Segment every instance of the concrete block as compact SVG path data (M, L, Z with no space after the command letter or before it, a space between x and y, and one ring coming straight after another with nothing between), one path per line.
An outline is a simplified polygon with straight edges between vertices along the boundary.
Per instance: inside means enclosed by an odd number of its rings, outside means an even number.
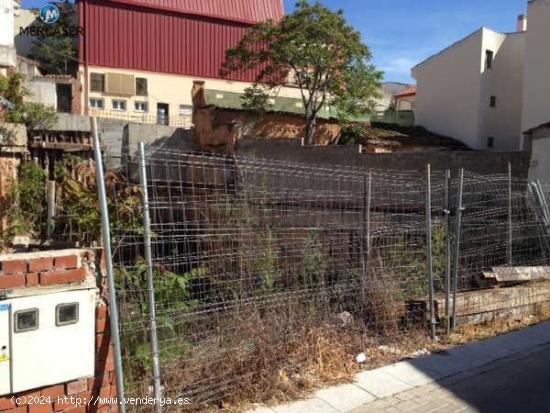
M274 407L273 410L276 413L305 413L303 412L312 413L339 413L338 411L327 403L319 399L310 399L308 400L300 401L293 403L283 405Z
M382 368L381 370L397 379L406 383L413 387L424 385L433 382L434 378L428 372L422 371L418 369L407 361L403 361L405 362L400 362L393 365Z
M385 372L380 369L358 374L356 377L356 385L368 392L379 398L387 397L397 393L411 389L414 387Z
M369 393L363 389L353 384L345 384L338 386L321 390L315 393L315 397L327 403L331 406L342 412L346 412L376 400L375 396Z

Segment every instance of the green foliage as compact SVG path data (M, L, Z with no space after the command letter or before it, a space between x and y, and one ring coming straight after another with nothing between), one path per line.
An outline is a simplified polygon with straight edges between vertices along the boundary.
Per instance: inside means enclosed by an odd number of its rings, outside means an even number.
M42 33L34 40L34 44L31 52L35 60L39 61L41 70L48 74L74 74L78 68L78 57L77 42L75 38L71 37L69 27L75 25L77 21L76 7L70 3L58 4L57 5L60 11L60 18L54 27L39 20L36 20L35 25L48 31L47 35Z
M425 242L412 245L407 239L402 238L390 249L388 258L391 263L395 263L398 276L405 281L404 299L428 297L428 276L427 253L427 247ZM442 289L445 270L445 231L443 227L434 225L432 229L432 258L434 282L434 289L436 292Z
M25 97L31 95L25 86L25 76L19 73L13 73L7 76L0 75L0 95L15 105L13 110L9 110L5 116L5 121L20 124L24 124L29 128L46 128L55 123L57 116L54 110L38 103L25 102Z
M325 276L327 268L327 260L322 251L322 246L319 233L315 231L311 231L306 240L304 248L304 254L298 269L298 278L301 284L309 288L316 288L323 287L325 283Z
M261 278L261 290L265 293L269 293L273 291L276 279L278 279L280 275L280 271L278 268L278 258L276 241L273 236L272 232L268 229L266 234L261 233L261 236L265 245L260 244L262 248L259 258L256 263L256 270Z
M187 326L182 320L181 314L189 311L198 305L197 301L191 299L191 281L207 276L207 268L199 267L181 275L178 275L162 268L153 268L153 283L155 295L157 314L157 332L159 339L159 357L162 364L176 360L191 348L191 343L177 339L184 336ZM147 264L143 259L138 258L133 269L120 268L115 275L117 287L122 305L121 317L124 324L132 325L132 334L127 334L122 337L124 356L128 361L125 366L128 377L140 377L151 368L151 343L149 334L150 328L149 321L150 308L148 299Z
M30 162L20 166L17 183L13 186L11 195L10 196L11 204L7 215L8 225L7 233L5 234L8 238L17 235L40 235L44 221L46 198L45 183L46 185L46 175L42 168L34 162Z
M290 82L295 83L300 90L304 104L304 112L306 123L306 140L308 144L312 143L318 113L326 105L338 107L342 120L366 112L377 93L383 74L369 63L372 57L370 49L361 41L361 34L347 23L342 11L334 12L322 6L319 2L312 4L305 0L299 0L294 13L287 15L278 22L270 21L258 24L252 27L237 46L228 50L221 74L225 76L235 71L259 69L253 90L248 91L245 96L245 107L264 106L268 95L281 86Z
M97 194L95 166L73 156L65 156L62 161L56 164L55 173L55 178L59 186L58 197L58 211L59 219L56 223L56 231L65 232L68 227L75 240L84 244L88 244L99 239L101 234L101 218ZM122 230L133 230L137 233L142 232L143 220L142 193L139 187L128 183L127 178L115 172L108 172L105 177L108 200L108 204L111 228L118 230L110 236L115 246L119 240L117 231Z
M366 128L363 124L354 123L347 125L342 129L340 137L339 144L344 145L351 145L360 144L361 140L366 134Z

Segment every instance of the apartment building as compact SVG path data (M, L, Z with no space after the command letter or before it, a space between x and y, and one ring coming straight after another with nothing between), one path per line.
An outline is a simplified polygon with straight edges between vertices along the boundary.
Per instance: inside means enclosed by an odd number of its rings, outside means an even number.
M252 71L233 74L229 79L220 78L219 71L225 58L225 51L239 42L249 27L256 23L270 19L278 20L284 15L283 0L207 0L203 1L185 0L83 0L79 5L79 24L85 31L79 49L81 63L79 77L83 92L81 97L83 113L106 117L117 117L140 122L167 124L174 126L187 126L191 124L192 107L191 92L194 81L204 81L207 88L221 91L242 93L254 80L256 73ZM298 89L288 88L281 92L282 96L300 97Z
M418 83L416 110L417 124L437 133L458 139L473 149L512 150L525 150L523 133L550 121L550 0L530 0L527 16L521 15L518 19L516 33L499 33L487 28L482 28L426 60L411 70Z

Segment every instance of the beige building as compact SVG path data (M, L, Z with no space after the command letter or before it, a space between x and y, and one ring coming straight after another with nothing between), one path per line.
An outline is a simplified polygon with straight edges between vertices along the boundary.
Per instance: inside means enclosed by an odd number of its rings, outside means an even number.
M395 111L399 112L406 111L415 111L416 103L416 96L417 90L416 86L411 86L395 94L393 98L394 100L394 105Z
M88 99L88 114L100 117L116 118L143 123L155 123L164 124L176 127L191 127L193 110L192 91L194 81L205 81L205 88L230 93L241 93L252 84L244 82L230 81L219 79L210 79L161 73L98 67L88 66L89 92L81 95L81 107L86 108L85 98ZM299 88L283 88L277 95L283 97L301 98ZM79 74L81 78L81 84L85 84L85 72L82 68Z

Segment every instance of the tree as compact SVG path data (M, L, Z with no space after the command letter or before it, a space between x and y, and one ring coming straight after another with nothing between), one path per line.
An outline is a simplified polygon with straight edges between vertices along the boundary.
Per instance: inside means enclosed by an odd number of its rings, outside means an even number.
M279 21L269 21L258 24L250 28L237 46L226 51L226 59L221 70L221 75L225 77L236 71L258 70L253 86L247 90L243 99L245 108L266 105L267 96L277 92L278 88L290 82L295 84L301 92L306 123L306 142L312 145L317 118L320 110L326 105L337 107L340 117L344 120L369 110L377 93L383 74L369 63L372 56L369 47L361 42L361 34L347 23L342 11L333 12L323 6L318 2L312 4L305 0L298 0L294 13L284 17Z
M40 63L40 69L47 74L75 74L78 68L78 56L77 43L73 29L77 21L76 6L70 3L56 3L60 11L60 17L55 26L49 25L37 19L34 24L40 29L44 30L35 38L31 52L34 59Z
M54 124L57 119L57 115L53 109L40 103L25 102L25 98L31 95L25 85L25 77L22 73L13 72L6 76L0 75L0 96L10 102L14 107L8 110L3 119L7 122L25 124L29 129L40 128L47 128ZM7 131L3 130L4 134Z

